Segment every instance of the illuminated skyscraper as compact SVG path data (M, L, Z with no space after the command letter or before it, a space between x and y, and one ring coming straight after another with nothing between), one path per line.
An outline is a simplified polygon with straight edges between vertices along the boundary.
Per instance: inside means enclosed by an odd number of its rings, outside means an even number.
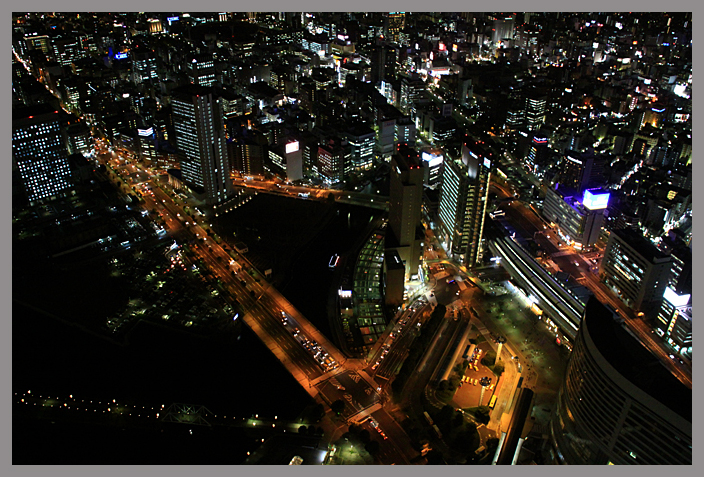
M385 16L385 22L384 26L385 36L388 40L392 41L395 43L399 43L399 33L404 29L405 25L405 12L392 12Z
M571 150L567 152L563 159L562 170L559 179L560 184L581 192L588 187L595 187L601 185L602 179L602 172L606 161L603 157L595 157L593 149L589 148L586 152L580 154Z
M390 198L389 207L389 233L387 232L386 246L387 250L395 248L405 265L406 278L408 279L417 274L419 269L423 234L422 227L420 223L423 192L423 172L417 150L405 145L400 145L397 151L392 157L391 164Z
M135 50L132 55L132 61L133 81L136 83L140 83L148 80L155 81L158 79L157 68L157 63L154 51L142 49L143 50Z
M692 354L692 307L691 294L683 294L677 293L674 289L667 287L664 292L662 305L661 305L655 325L655 332L664 339L667 344L674 349L674 351L690 359Z
M601 280L623 300L625 304L636 310L651 314L656 313L659 305L668 282L672 264L672 258L661 251L653 244L638 232L628 229L612 231L602 260L600 272Z
M511 15L500 15L493 18L492 41L495 45L505 39L512 39L514 36L515 18Z
M483 232L492 162L488 154L476 144L462 146L460 159L445 157L442 176L442 185L438 215L440 232L438 236L448 252L467 266L473 266L480 261L483 248Z
M545 121L546 108L547 102L547 96L536 90L530 91L526 94L525 112L524 115L526 125L530 131L540 128Z
M188 65L188 77L192 84L204 86L212 86L215 82L215 72L214 61L211 55L198 55L191 60L191 61Z
M46 105L39 105L13 109L12 153L28 198L31 203L64 195L71 187L66 134L60 124L59 112Z
M225 200L231 187L229 162L228 160L221 100L214 95L210 89L193 85L189 85L175 90L172 98L173 120L178 148L184 152L186 157L182 164L183 179L189 186L204 190L206 202L212 205Z
M558 226L558 233L562 239L579 250L593 246L599 240L604 218L604 211L608 204L609 193L599 190L586 190L583 195L565 188L555 188L547 191L543 207L543 216Z

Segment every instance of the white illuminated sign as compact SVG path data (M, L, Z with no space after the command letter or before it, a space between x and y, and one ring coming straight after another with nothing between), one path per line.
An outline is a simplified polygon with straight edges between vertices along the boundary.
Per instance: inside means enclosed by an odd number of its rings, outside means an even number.
M421 157L422 160L428 163L428 165L430 168L441 165L443 161L443 155L438 155L426 152L422 152Z
M484 166L489 169L490 169L491 165L491 163L489 159L485 158L484 161Z
M151 128L145 129L138 129L138 134L141 136L151 136L153 133L153 128L149 127Z
M589 190L585 190L583 197L583 204L587 209L594 210L605 209L608 205L610 193L601 191L602 192L592 192Z
M672 288L668 287L665 290L663 297L669 302L676 307L681 307L687 305L691 296L690 294L678 295Z
M286 144L285 149L286 154L289 154L295 152L299 150L299 141L295 141L290 143Z
M686 84L679 83L678 82L673 89L674 94L678 96L687 98L690 96L686 94Z

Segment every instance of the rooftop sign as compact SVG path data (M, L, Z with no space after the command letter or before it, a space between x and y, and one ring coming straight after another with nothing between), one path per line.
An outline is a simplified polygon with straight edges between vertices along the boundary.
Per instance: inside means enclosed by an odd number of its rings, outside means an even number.
M582 202L585 207L591 210L605 209L608 205L610 194L599 189L594 189L590 190L585 190L584 193Z

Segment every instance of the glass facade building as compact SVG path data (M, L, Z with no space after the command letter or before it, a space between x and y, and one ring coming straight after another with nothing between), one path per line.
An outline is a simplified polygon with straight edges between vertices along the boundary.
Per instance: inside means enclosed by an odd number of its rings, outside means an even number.
M641 465L692 464L692 390L677 380L638 340L633 337L604 305L593 298L587 304L574 347L558 396L556 409L550 425L550 435L553 456L557 463L574 465L587 464Z
M188 184L205 190L206 203L213 204L224 201L227 197L230 183L230 170L225 135L221 102L209 89L196 86L187 86L175 90L172 103L174 128L178 147L187 156L181 166L184 181Z
M28 198L31 203L64 195L72 186L70 179L71 173L68 161L67 138L60 124L58 111L54 111L45 106L18 108L13 111L12 153Z
M439 236L447 251L466 265L472 266L480 261L483 248L483 233L492 163L480 149L475 147L476 153L465 144L462 148L462 157L459 161L445 156L442 177L442 186L438 214L440 232Z

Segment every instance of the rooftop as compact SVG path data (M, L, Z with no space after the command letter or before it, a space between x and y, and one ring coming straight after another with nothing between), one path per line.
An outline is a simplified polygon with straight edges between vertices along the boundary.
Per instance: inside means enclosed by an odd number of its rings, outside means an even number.
M668 255L658 249L654 244L649 241L639 233L630 229L623 229L621 230L615 230L610 233L614 234L622 242L626 244L651 263L663 261L669 257Z
M612 312L597 300L593 298L588 301L585 310L585 318L582 322L582 327L586 327L590 337L602 355L621 376L676 413L691 422L692 418L692 390L682 383L664 367L663 363L638 341L622 324L615 320Z

